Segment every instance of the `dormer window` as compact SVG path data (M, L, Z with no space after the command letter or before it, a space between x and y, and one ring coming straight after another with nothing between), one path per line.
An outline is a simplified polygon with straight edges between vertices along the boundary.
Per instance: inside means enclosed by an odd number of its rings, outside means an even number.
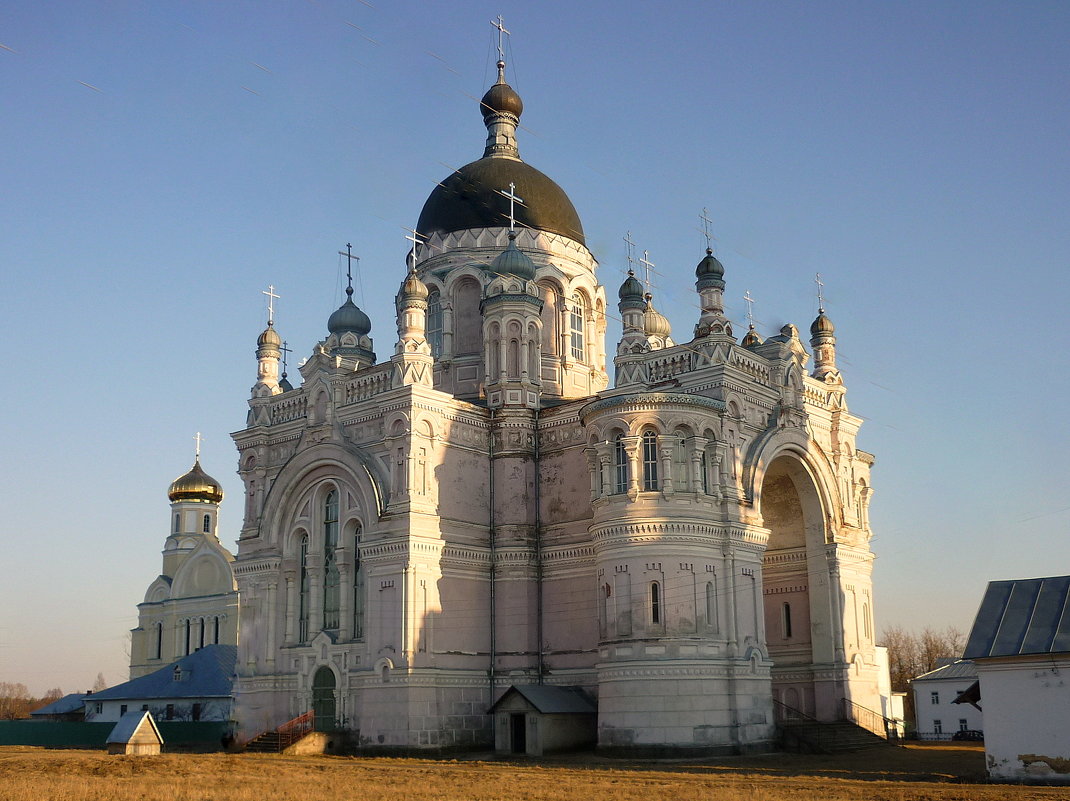
M173 682L181 682L183 674L181 667L176 665L173 671Z

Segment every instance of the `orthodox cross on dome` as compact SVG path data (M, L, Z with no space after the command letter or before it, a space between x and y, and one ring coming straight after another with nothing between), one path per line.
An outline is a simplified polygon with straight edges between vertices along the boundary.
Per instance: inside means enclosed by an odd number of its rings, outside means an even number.
M649 251L645 250L643 252L643 258L639 259L639 264L643 266L644 270L644 284L648 294L650 289L651 284L650 275L656 265L649 260Z
M403 228L407 233L405 239L413 244L412 251L412 261L411 266L414 270L415 268L418 256L418 247L423 244L423 238L415 228Z
M498 190L500 194L510 200L509 211L510 232L515 232L515 203L519 203L523 205L524 200L515 194L515 182L510 182L508 193L504 190Z
M747 290L742 298L747 305L747 317L749 325L749 328L754 329L753 305L755 300L750 294L749 290Z
M293 351L288 347L288 343L284 340L280 349L282 354L283 370L282 374L284 378L287 376L287 354Z
M358 269L359 267L359 256L354 256L351 251L352 247L350 243L347 243L347 251L345 252L339 251L338 254L347 258L347 287L346 292L347 296L351 297L353 293L352 284L352 263L354 259L358 262Z
M627 231L625 236L623 239L626 245L626 251L629 273L633 272L633 269L635 261L634 255L635 251L635 244L631 237L631 232Z
M202 437L201 433L198 431L195 435L195 459L199 460L200 453L201 449Z
M819 272L815 274L815 283L817 287L818 310L819 314L823 314L824 312L823 288L824 284L821 279L820 273Z
M280 295L274 293L274 285L269 285L268 291L262 291L262 293L268 297L268 324L269 326L273 325L274 304L274 300L281 299Z
M511 35L509 31L504 27L503 17L499 14L496 20L491 20L490 24L498 30L498 43L497 47L500 65L504 67L505 57L503 43L503 35Z
M700 216L703 223L703 230L706 241L706 247L708 251L711 251L711 237L710 226L712 225L712 221L708 215L708 209L704 207Z

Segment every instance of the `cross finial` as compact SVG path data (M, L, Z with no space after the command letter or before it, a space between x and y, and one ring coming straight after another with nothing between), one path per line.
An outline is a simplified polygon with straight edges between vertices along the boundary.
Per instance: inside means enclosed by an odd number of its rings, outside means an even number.
M747 305L747 317L750 329L754 329L753 305L755 301L748 289L744 294L743 299Z
M707 251L712 253L711 244L711 235L710 228L712 221L708 215L708 209L704 207L700 216L703 223L703 230L706 241L706 247Z
M202 436L200 432L198 431L195 436L195 460L199 460L200 453L201 449Z
M262 293L268 297L268 324L269 326L273 325L274 304L273 306L273 301L282 297L274 292L275 287L273 285L269 285L268 291L262 291Z
M415 268L418 257L418 247L423 244L423 239L417 230L413 228L403 228L407 233L405 239L413 243L412 252L412 259L411 266L413 270Z
M650 274L655 266L655 264L649 260L649 251L645 250L643 252L643 258L639 259L639 264L643 266L644 270L644 283L648 294L651 287Z
M625 236L623 239L626 245L626 252L629 272L632 272L635 261L634 255L635 251L635 244L631 237L631 232L627 231Z
M823 285L820 274L819 272L815 274L815 283L817 287L818 310L819 314L824 314Z
M510 203L509 208L509 212L510 232L515 232L515 209L514 204L519 203L523 205L524 200L515 194L515 182L510 182L508 193L504 190L499 190L500 194L509 199Z
M288 348L288 343L284 340L280 349L282 354L283 368L282 374L283 378L287 377L287 354L293 351Z
M490 24L498 30L498 43L497 47L499 60L499 69L504 68L505 57L503 43L503 35L510 35L510 33L504 26L503 17L499 14L496 20L491 20Z
M352 254L351 249L352 247L350 243L347 243L347 252L338 251L339 255L345 256L347 259L347 287L346 291L347 297L351 297L353 293L352 284L352 264L353 260L357 260L359 268L359 257Z

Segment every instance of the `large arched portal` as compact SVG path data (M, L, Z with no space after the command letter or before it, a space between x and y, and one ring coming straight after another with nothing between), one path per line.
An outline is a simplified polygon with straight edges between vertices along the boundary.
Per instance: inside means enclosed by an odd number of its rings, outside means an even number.
M763 562L763 575L766 636L770 657L774 663L772 678L774 700L810 716L826 718L835 713L830 706L828 687L821 687L833 660L833 630L825 549L824 517L818 491L810 474L796 456L782 455L773 460L765 473L761 488L761 513L764 526L771 531Z
M334 672L328 667L322 666L314 673L312 691L312 703L315 720L315 730L320 731L330 731L336 728L336 701L335 690L336 682Z

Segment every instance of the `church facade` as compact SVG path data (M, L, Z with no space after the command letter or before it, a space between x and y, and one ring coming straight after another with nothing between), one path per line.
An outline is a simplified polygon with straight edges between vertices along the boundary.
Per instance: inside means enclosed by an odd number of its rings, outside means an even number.
M368 317L349 298L328 320L328 334L302 366L297 388L280 373L281 339L270 320L257 345L258 372L244 429L234 434L246 503L234 570L241 597L235 715L242 736L251 737L314 708L318 727L342 730L364 748L480 748L495 742L490 707L512 685L581 688L596 704L600 748L742 750L770 744L779 708L831 720L847 701L880 710L867 513L872 457L854 444L861 421L848 411L831 322L822 310L810 328L809 350L793 324L763 340L752 327L738 340L723 308L724 268L709 249L698 257L695 288L702 309L692 331L677 337L634 275L621 284L611 313L577 213L560 186L520 159L516 136L523 105L499 62L499 78L480 102L487 135L484 156L443 179L427 200L396 300L397 333L389 359L376 360ZM624 336L615 344L613 387L606 369L606 314L620 312Z

